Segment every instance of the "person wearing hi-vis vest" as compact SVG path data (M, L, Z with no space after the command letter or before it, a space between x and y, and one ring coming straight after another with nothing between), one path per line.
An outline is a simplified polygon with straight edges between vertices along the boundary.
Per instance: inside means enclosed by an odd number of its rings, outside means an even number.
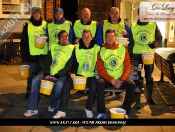
M93 118L92 107L96 98L96 83L95 70L97 58L97 53L99 52L100 48L95 42L92 37L91 31L87 29L85 29L82 34L82 37L77 45L75 45L75 54L76 58L74 61L70 76L71 76L71 78L77 75L78 76L82 76L87 77L87 84L89 88L88 97L88 98L86 101L85 111L87 118Z
M59 32L58 37L59 40L57 44L52 45L51 49L48 53L43 65L42 73L38 75L32 79L32 85L30 95L29 97L27 111L23 115L28 117L31 116L38 114L38 98L40 89L41 81L42 80L49 80L55 83L51 94L51 97L48 109L48 111L52 112L55 110L57 103L57 101L61 94L64 87L65 82L68 76L72 66L75 56L75 54L74 45L69 44L68 33L64 30L63 30ZM65 117L65 113L60 111L52 118L57 118L57 116L61 114L62 117Z
M130 37L131 30L129 25L120 18L119 9L118 7L112 7L110 10L110 18L109 16L108 20L104 20L99 26L97 30L96 39L98 45L102 46L103 43L105 43L105 36L106 30L111 29L115 30L116 36L119 37L124 38L122 37L127 38L129 39ZM115 92L116 96L115 98L119 100L119 101L123 101L124 100L124 96L123 98L122 93L117 92L116 94Z
M56 44L58 43L57 34L62 30L66 30L66 31L69 35L69 41L72 45L73 43L73 33L74 35L73 30L72 23L64 18L64 13L63 9L59 7L60 8L55 8L54 11L54 20L51 22L47 24L46 29L46 34L48 38L47 41L49 44L49 51L51 47L51 44Z
M38 7L33 7L32 10L32 14L30 20L24 24L23 30L21 36L21 41L20 46L22 59L26 64L30 66L30 73L28 78L27 79L26 95L25 98L28 99L30 93L32 78L34 73L39 72L41 68L42 62L44 55L47 55L48 51L47 45L43 46L45 47L41 49L40 48L36 48L34 45L35 41L35 35L45 34L46 23L47 22L43 20L41 16L42 12L42 9Z
M97 112L99 113L96 119L104 119L106 118L106 114L105 99L104 90L106 86L111 86L111 85L118 89L119 87L126 89L126 93L122 108L126 110L125 118L127 119L129 118L128 114L130 113L132 101L135 91L135 84L129 77L129 75L131 71L130 58L129 53L126 47L117 43L116 38L115 30L111 29L107 29L105 37L106 41L98 54L97 59L97 70L98 74L100 77L97 81Z
M142 58L141 53L146 51L147 52L154 52L154 49L161 44L162 38L161 32L160 31L158 27L155 22L141 22L139 18L137 22L138 23L133 23L131 28L132 34L131 32L131 36L133 39L133 43L132 41L129 45L130 48L128 49L132 49L130 55L131 53L132 58L137 59L141 65L142 63ZM153 64L147 65L144 64L144 67L145 73L147 97L146 96L147 101L150 105L154 105L156 104L152 98L153 84L153 79L152 74L154 67L154 62ZM138 10L138 15L139 13L139 8Z
M87 8L83 8L81 12L81 18L80 20L76 20L74 26L73 25L75 36L75 43L78 43L80 39L81 37L82 39L82 34L84 29L89 29L91 31L93 39L94 38L95 38L97 28L98 24L97 21L95 21L91 20L91 11Z

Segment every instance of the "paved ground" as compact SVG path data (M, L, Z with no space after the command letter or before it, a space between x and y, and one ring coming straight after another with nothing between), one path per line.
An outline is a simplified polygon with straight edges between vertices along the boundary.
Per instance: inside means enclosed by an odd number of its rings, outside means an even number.
M26 110L27 105L27 101L28 100L24 99L25 94L26 80L21 80L18 74L18 65L5 65L0 67L0 118L8 118L6 119L15 118L27 118L22 115ZM155 119L156 118L160 119L165 118L175 118L175 106L168 107L167 103L175 103L175 89L171 83L165 84L156 82L160 76L160 71L155 66L155 70L153 76L155 80L154 85L154 90L153 95L157 105L151 106L146 103L145 96L146 95L142 94L141 99L141 113L137 113L133 103L132 110L130 116L132 118L140 118L145 119L151 118ZM75 127L67 126L0 126L0 132L36 132L34 131L40 132L44 131L45 132L52 132L50 131L59 132L69 132L67 131L74 132L98 131L105 132L111 131L132 132L147 132L151 131L164 132L174 132L175 126L125 126L121 127L117 126L73 126ZM67 116L66 118L78 119L82 119L86 118L84 111L85 101L87 97L86 93L79 95L75 95L76 90L72 90L68 108ZM30 118L38 119L39 118L51 118L57 112L50 113L52 112L47 112L47 108L49 103L49 96L41 96L41 99L39 103L39 114ZM110 96L106 96L106 105L107 109L117 107L121 107L122 103L114 99L114 95ZM93 112L96 116L96 102L93 107ZM167 77L164 79L168 81ZM108 117L110 117L108 110ZM59 105L59 100L58 103Z

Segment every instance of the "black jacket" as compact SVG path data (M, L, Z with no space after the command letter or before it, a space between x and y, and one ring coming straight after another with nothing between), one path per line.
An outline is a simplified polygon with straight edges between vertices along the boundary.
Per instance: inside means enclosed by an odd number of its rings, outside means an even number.
M87 48L84 44L82 40L82 37L79 42L79 49L90 49L94 47L96 43L95 40L92 40L89 47ZM79 64L77 61L76 57L75 57L73 65L71 71L71 73L77 74L77 72Z
M59 77L69 73L72 67L75 56L75 48L72 53L72 55L70 59L68 61L65 66L62 70L58 71L58 73L54 75L54 77L59 78ZM44 62L42 72L46 75L44 76L49 75L50 75L50 67L52 63L53 59L52 61L51 51L49 51L48 55L46 57Z
M153 43L149 44L149 47L153 49L154 48L159 47L157 46L161 45L162 40L162 36L160 31L156 23L155 36L155 41ZM133 46L134 46L133 43L134 45L133 35L131 31L130 41L130 45L129 43L128 48L130 55L132 54ZM141 26L144 26L148 24L150 22L141 22L138 18L137 24Z
M25 23L23 29L21 37L20 47L22 59L24 62L37 63L38 63L41 58L42 60L44 55L30 55L29 43L28 32L28 23Z

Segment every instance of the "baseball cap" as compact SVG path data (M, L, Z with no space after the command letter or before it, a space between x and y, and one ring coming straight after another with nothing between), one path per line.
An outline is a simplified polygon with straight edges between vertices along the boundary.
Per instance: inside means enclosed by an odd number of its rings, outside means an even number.
M55 8L54 10L54 14L58 13L56 12L62 12L60 13L64 14L64 12L62 8Z

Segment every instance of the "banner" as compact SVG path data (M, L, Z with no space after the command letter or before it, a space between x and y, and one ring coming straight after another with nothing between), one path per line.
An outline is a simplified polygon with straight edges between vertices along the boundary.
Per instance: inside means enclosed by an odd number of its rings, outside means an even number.
M128 119L124 120L120 119L106 119L102 120L84 119L0 119L0 126L59 126L57 125L64 126L175 126L175 119Z

